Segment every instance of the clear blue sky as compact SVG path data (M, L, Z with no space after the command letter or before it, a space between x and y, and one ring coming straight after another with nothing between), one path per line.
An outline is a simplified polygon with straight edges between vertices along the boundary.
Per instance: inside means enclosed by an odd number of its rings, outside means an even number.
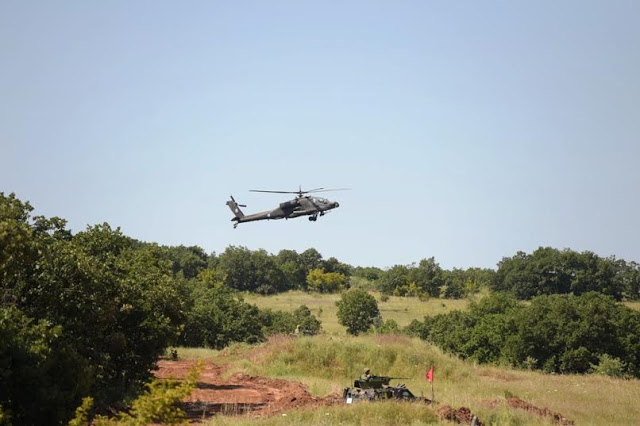
M0 192L13 192L36 207L36 214L65 217L74 232L105 221L138 239L174 245L195 245L220 253L230 244L269 250L317 248L321 253L355 265L388 267L434 256L443 267L494 266L502 257L548 245L640 261L640 2L636 1L400 1L246 2L20 1L0 2ZM248 193L249 189L295 190L299 187L353 187L352 191L325 194L341 207L314 223L303 219L242 224L234 231L226 202L230 194L248 205L247 212L272 208L287 197Z

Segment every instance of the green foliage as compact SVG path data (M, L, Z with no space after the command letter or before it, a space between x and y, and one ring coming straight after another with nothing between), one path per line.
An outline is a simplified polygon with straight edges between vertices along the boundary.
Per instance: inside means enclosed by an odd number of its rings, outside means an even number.
M375 319L380 316L379 310L375 298L364 290L354 289L341 294L341 300L337 302L338 310L337 315L340 324L346 327L349 334L357 335L369 330L373 324Z
M381 322L381 324L375 327L375 332L379 334L396 334L400 332L399 327L396 321L392 319L388 319L385 321Z
M242 291L250 291L262 294L270 294L287 290L287 279L283 271L279 268L274 256L269 255L265 250L252 251L244 247L239 247L229 246L218 258L218 266L225 275L225 284L234 289Z
M186 247L182 245L175 247L166 247L167 254L172 263L172 271L174 275L181 273L183 277L188 279L197 277L200 272L208 266L208 257L202 248L196 246Z
M443 271L433 257L420 260L417 265L413 264L408 266L402 265L396 265L381 274L377 282L378 288L382 293L390 295L427 298L425 296L438 297L444 284L443 275Z
M468 313L456 311L427 318L423 322L413 321L404 331L411 335L418 336L462 357L485 363L506 362L523 368L541 368L547 372L568 373L586 373L604 359L607 367L616 363L607 358L601 358L605 355L619 360L624 374L640 377L640 314L615 302L610 298L594 292L580 296L558 295L537 297L528 305L522 305L513 298L504 294L492 295L470 305Z
M489 287L493 281L495 271L491 269L475 268L471 268L465 269L454 268L451 270L446 270L442 271L442 277L444 285L442 295L443 297L451 299L458 299L470 296L478 292L485 287Z
M428 298L428 293L422 290L418 285L418 284L412 281L405 285L401 286L395 288L393 294L395 296L411 297Z
M324 269L323 258L321 254L314 248L310 248L299 254L299 262L306 272L313 269Z
M183 301L165 254L157 246L140 244L106 224L90 227L74 236L64 228L64 220L57 218L30 217L31 206L16 199L13 194L7 197L0 193L0 284L3 315L13 319L15 331L5 322L4 329L10 337L0 341L0 352L14 365L24 365L22 369L11 369L11 377L6 379L23 386L1 386L5 393L1 402L16 421L42 413L54 421L68 419L83 395L91 394L100 406L113 405L138 392L150 376L157 357L175 340L184 317ZM36 371L39 375L40 391L34 391L23 398L21 393ZM32 403L40 406L38 410L31 410Z
M186 423L186 418L185 413L177 406L183 399L190 394L195 387L196 382L193 377L185 381L181 382L170 380L153 380L147 387L147 391L133 402L131 408L130 413L122 413L119 417L118 424L141 426L153 423L168 424L179 424Z
M383 272L377 282L377 286L382 293L390 295L394 292L396 288L406 286L408 282L408 267L403 265L395 265L388 270Z
M340 274L348 278L351 274L353 268L349 265L343 263L339 261L335 257L331 257L323 262L323 268L324 272L329 273L333 273Z
M624 377L625 367L625 363L620 360L619 358L613 357L608 354L601 354L598 358L598 365L591 364L591 372L593 373L611 377Z
M530 299L539 295L562 294L573 294L578 295L593 291L612 296L617 300L621 300L623 296L632 300L637 300L640 296L640 277L637 263L629 263L613 258L602 258L589 251L580 253L567 249L562 251L548 247L541 247L531 254L520 252L513 256L503 258L494 277L492 285L495 290L512 292L518 299Z
M353 269L352 276L357 277L361 277L366 279L369 281L375 281L379 279L384 273L383 269L376 267L355 267Z
M234 342L256 343L265 339L259 311L256 306L245 303L240 295L234 290L219 282L214 281L214 274L200 274L199 279L191 281L192 289L190 296L192 307L187 316L185 325L179 339L179 344L190 347L205 347L220 349Z
M265 335L284 334L291 334L295 332L298 323L293 313L281 311L275 311L271 309L264 309L260 311L260 322L262 323L264 332Z
M82 404L76 408L75 415L73 419L69 422L69 426L85 426L91 424L93 407L94 407L94 399L91 397L86 397L82 399Z
M16 424L33 424L58 423L66 420L82 395L88 393L92 384L92 378L83 374L89 370L87 361L81 358L73 347L63 339L62 327L53 325L47 320L37 321L27 316L14 307L0 308L0 404L3 408L5 419L9 418Z
M302 305L297 309L293 313L297 325L297 329L300 334L305 335L315 335L321 332L322 329L320 321L314 316L311 313L310 309L306 305Z
M196 385L201 368L192 370L186 380L182 381L156 379L146 385L147 390L134 401L128 411L123 411L112 417L98 416L91 420L91 414L93 407L93 399L89 397L84 399L82 403L76 410L76 414L69 424L71 426L78 426L90 424L103 425L114 425L145 426L149 424L187 424L187 419L183 410L177 405L192 392Z
M320 269L311 269L307 276L307 281L308 289L322 293L334 293L345 289L347 285L347 277L341 273L333 272L324 272Z
M320 321L316 317L312 315L310 310L306 305L302 305L292 313L279 311L274 311L270 309L265 309L260 312L261 323L263 324L266 335L279 334L290 334L295 333L303 335L317 335L322 329Z
M306 278L307 272L306 265L303 264L301 259L297 252L293 250L281 250L276 257L276 262L284 276L286 288L291 289L295 288L302 289L306 289Z

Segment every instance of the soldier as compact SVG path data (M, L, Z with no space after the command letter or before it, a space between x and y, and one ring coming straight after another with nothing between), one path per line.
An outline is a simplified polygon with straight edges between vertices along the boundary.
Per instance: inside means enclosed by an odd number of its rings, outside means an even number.
M369 368L365 368L364 373L361 378L363 380L369 380L371 376Z

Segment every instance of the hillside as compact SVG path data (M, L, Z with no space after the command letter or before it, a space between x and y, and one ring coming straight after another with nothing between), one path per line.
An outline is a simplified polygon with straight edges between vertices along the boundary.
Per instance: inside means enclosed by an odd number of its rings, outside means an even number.
M378 405L366 404L352 406L334 405L329 407L293 409L271 417L215 417L211 424L374 424L429 424L438 423L436 412L438 406L469 407L485 424L516 425L546 425L554 422L534 413L508 406L506 397L516 396L536 407L558 413L580 425L634 424L640 413L637 402L640 398L640 381L617 379L592 375L554 375L489 366L474 365L442 353L439 349L419 340L400 336L376 336L350 337L321 335L307 338L274 337L264 344L254 346L234 345L221 351L198 349L179 349L180 359L201 358L226 367L225 378L240 373L302 382L315 397L339 393L362 373L363 368L370 367L374 373L412 378L402 381L415 393L430 396L432 390L423 375L430 365L435 365L434 391L438 405L431 407L412 404L387 403Z

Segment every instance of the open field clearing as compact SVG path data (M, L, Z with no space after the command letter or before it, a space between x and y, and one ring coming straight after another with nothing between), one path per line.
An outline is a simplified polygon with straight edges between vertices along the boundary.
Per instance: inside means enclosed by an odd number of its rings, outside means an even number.
M617 379L593 375L549 375L541 373L490 366L481 366L461 361L418 339L387 335L352 337L322 335L302 338L274 337L265 344L255 346L234 345L221 351L178 348L179 359L200 358L224 368L219 380L233 380L244 375L301 382L313 398L330 398L333 403L316 403L285 409L265 415L215 416L208 420L211 424L264 424L269 425L292 424L452 424L438 419L437 410L446 404L456 408L467 407L486 424L507 425L543 425L558 424L538 413L544 411L557 413L579 425L619 425L636 424L640 414L640 381ZM436 406L427 406L390 402L379 404L363 403L345 407L334 399L368 366L374 374L411 378L401 381L417 395L431 396L431 388L423 376L430 365L436 366L434 383ZM509 405L508 397L516 397L540 409L537 414Z
M630 308L635 310L640 311L640 302L623 302L623 304Z
M243 294L246 302L257 305L260 309L267 308L292 312L301 305L307 305L311 311L322 323L323 330L330 334L346 334L344 327L338 324L336 302L341 299L339 294L330 294L308 293L300 291L292 291L284 293L266 296L248 293ZM413 319L422 320L424 316L429 316L449 312L453 310L465 310L468 304L468 300L464 299L459 300L430 298L426 301L422 301L415 297L398 297L392 296L385 302L380 301L380 292L369 292L376 298L383 320L394 319L400 327L407 326Z

